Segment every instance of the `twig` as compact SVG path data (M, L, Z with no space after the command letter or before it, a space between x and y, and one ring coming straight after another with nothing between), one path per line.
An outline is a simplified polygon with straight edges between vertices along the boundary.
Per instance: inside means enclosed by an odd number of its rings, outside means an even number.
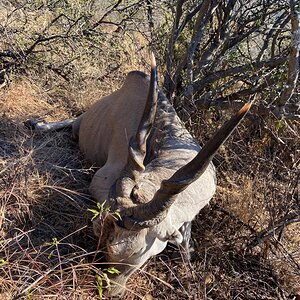
M252 248L258 245L264 243L269 237L273 236L285 226L293 223L297 223L300 222L300 217L299 213L294 212L287 215L281 219L279 220L274 224L263 230L251 239L248 243L247 248Z

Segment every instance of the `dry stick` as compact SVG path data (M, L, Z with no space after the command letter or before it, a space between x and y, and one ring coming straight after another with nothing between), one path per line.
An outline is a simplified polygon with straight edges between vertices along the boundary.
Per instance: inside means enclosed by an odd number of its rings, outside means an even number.
M198 77L199 73L203 72L203 67L208 63L221 47L225 42L228 37L229 29L234 27L237 24L236 19L236 15L233 14L233 9L236 4L237 0L227 0L227 6L223 7L222 5L218 7L216 15L218 19L218 24L216 29L214 33L204 46L202 44L203 53L200 58L197 69L195 71L195 77Z
M299 264L292 255L280 241L277 241L276 244L280 246L285 253L296 267L297 267L299 273L300 269L300 265ZM300 276L300 273L299 274Z
M9 243L13 241L16 241L20 236L20 238L25 235L27 235L35 230L33 229L31 229L25 232L22 231L21 233L16 236L12 237L13 238L8 238L8 239L3 241L3 244L0 245L4 247L7 246L8 246Z
M244 73L250 70L258 70L262 68L273 68L281 65L287 60L287 56L280 56L278 57L274 57L270 59L252 63L240 65L235 67L224 69L207 74L205 77L195 81L194 84L194 89L197 90L201 89L207 85L224 78L226 77L235 75L240 73Z
M270 53L271 57L275 57L275 52L278 40L278 36L283 32L285 27L288 23L290 20L290 15L288 15L284 21L278 26L277 31L273 34L272 39L271 47L270 49L271 55Z
M193 102L193 97L194 93L193 84L194 78L193 67L194 55L197 48L204 34L205 28L214 12L219 4L217 1L205 1L203 4L203 9L201 6L201 9L196 20L191 41L190 40L190 45L188 49L186 54L187 66L187 72L188 84L185 90L185 94L187 98L190 102Z
M103 219L101 219L99 218L102 216L98 217L98 221L100 219L101 225L101 229L98 239L95 253L92 260L92 263L94 263L96 259L97 254L99 251L101 245L101 241L102 239L104 226L103 225L105 221L105 219L109 216L108 214L104 214Z
M299 71L299 62L300 40L300 13L297 12L296 4L295 0L290 0L291 20L291 27L292 39L290 48L290 52L288 66L288 76L287 81L279 100L279 104L283 109L285 105L290 99L296 87ZM299 4L298 7L299 9Z
M122 2L122 0L117 0L117 1L112 8L108 10L108 11L103 14L103 15L96 23L92 24L91 29L93 30L97 27L102 23L103 23L105 18L119 6ZM86 33L89 31L84 32Z
M228 51L248 37L259 28L268 15L272 15L280 10L280 8L269 11L267 10L271 7L262 8L260 12L255 14L255 17L243 21L241 17L237 19L237 14L228 17L228 22L233 22L224 26L221 24L218 29L221 37L217 45L214 40L210 42L211 46L206 49L201 57L198 65L198 74L202 72L205 65L208 65L210 70L214 70L218 67L220 62L222 61L221 57ZM230 14L234 7L235 3L233 1L227 10L227 14ZM248 31L245 31L251 21L257 25L251 27ZM235 28L237 23L239 24L236 30L233 33L232 29L228 30L228 28ZM197 75L197 71L195 71L196 76ZM232 34L228 33L232 32Z
M278 16L274 23L272 27L266 35L264 42L256 59L258 61L260 61L263 56L269 45L270 40L277 30L279 25L285 21L287 14L287 12L285 11L280 15Z
M237 30L231 35L228 34L228 36L220 46L221 46L219 51L215 56L210 66L210 69L215 69L219 65L222 60L221 58L223 57L228 50L232 49L237 45L247 38L259 28L261 23L263 23L263 21L266 17L266 14L261 15L257 13L255 18L253 21L261 20L259 21L261 22L255 22L255 25L250 28L251 29L245 30L246 26L250 21L249 20L244 23L237 21L242 21L237 19L235 24L239 24L240 23ZM199 65L199 69L203 67L203 60L202 62L200 61Z
M300 222L300 217L299 213L295 212L288 215L287 215L271 226L263 230L255 236L252 240L248 242L247 249L252 248L264 242L269 238L275 234L285 226L293 223L297 223Z
M262 91L269 84L275 83L275 77L268 84L264 84L258 85L250 89L245 89L227 96L211 100L208 94L195 101L195 106L199 109L207 109L211 107L216 107L223 110L230 109L237 109L241 108L244 102L239 99L245 98L256 93ZM272 105L266 106L260 103L253 105L252 111L255 112L255 115L259 115L264 116L264 115L273 114L277 116L278 109L278 105ZM290 105L289 103L285 105L286 110L283 115L287 121L291 120L300 121L300 116L299 105L291 103Z
M176 10L175 21L174 19L172 30L168 44L168 48L165 60L166 60L166 69L164 81L164 87L166 91L166 97L170 100L172 95L173 85L173 81L171 77L171 71L173 63L174 55L174 50L176 41L179 35L179 30L178 28L180 19L182 15L182 7L184 3L184 0L179 0L178 2L177 0Z
M179 26L180 19L182 15L182 7L185 1L181 0L177 2L175 21L174 20L171 37L168 44L168 50L166 58L166 67L164 87L168 99L171 100L173 94L175 90L176 84L181 72L186 64L191 53L195 51L190 48L195 47L191 44L196 41L198 33L202 35L203 28L203 23L207 23L211 13L206 16L208 12L209 6L209 1L204 1L200 4L196 6L194 10L187 15ZM174 50L176 42L183 30L186 26L192 19L198 12L197 19L193 31L193 35L191 39L190 45L183 56L183 59L179 63L177 67L173 76L171 74L171 69L174 57Z
M80 209L82 207L78 204L77 200L74 199L66 193L69 193L84 199L86 200L90 200L90 197L87 196L87 194L82 193L65 188L61 186L49 185L43 185L38 189L42 189L43 188L53 190L64 196L70 200L73 205ZM84 202L84 200L79 200L82 202Z
M169 266L160 258L159 257L159 261L166 267L167 267L167 268L174 277L180 286L185 292L187 294L188 294L186 290L182 284L179 279ZM173 286L167 283L166 284L167 286L173 290L174 288ZM146 273L157 279L160 281L161 281L161 279L152 275L148 273Z

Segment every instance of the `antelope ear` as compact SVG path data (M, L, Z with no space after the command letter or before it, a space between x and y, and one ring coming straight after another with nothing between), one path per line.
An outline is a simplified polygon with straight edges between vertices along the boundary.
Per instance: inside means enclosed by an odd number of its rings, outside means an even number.
M168 236L169 234L168 240L172 242L177 244L181 244L183 240L183 237L179 230L175 228L173 228L173 230L168 232Z
M162 241L168 242L166 241L172 242L177 244L181 244L183 240L183 237L179 230L174 227L170 226L172 227L163 235L158 236L158 238Z

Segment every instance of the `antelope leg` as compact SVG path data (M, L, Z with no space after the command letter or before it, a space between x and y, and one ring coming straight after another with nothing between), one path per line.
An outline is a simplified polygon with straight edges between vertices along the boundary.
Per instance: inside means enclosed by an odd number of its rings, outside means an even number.
M24 123L25 126L30 129L38 131L44 131L42 132L49 131L53 131L68 128L72 128L73 122L74 124L75 119L69 119L62 121L54 122L50 122L48 123L38 119L30 119L25 122Z

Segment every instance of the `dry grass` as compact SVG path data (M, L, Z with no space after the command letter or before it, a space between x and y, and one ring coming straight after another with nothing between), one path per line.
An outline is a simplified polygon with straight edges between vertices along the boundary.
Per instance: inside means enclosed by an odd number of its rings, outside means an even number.
M59 295L62 288L71 276L74 283L78 281L77 276L81 279L85 276L79 275L88 255L89 244L86 209L91 203L86 190L89 179L90 170L83 167L81 158L76 144L72 142L68 132L60 132L53 135L44 135L36 134L25 129L22 123L29 116L50 116L55 110L29 82L21 82L12 86L0 96L4 108L1 120L1 209L0 230L2 267L0 280L2 293L16 295L38 280L37 288L34 284L29 292L37 297L54 294ZM75 260L78 264L71 273L65 272L66 278L61 277L62 268L71 267ZM62 116L67 116L66 112L56 106ZM53 239L58 241L58 245L53 244ZM49 275L43 275L50 270Z
M90 217L86 210L94 205L87 191L92 172L81 157L77 144L71 140L70 133L64 131L40 134L25 129L22 122L31 117L41 117L50 120L67 118L77 113L90 101L85 98L97 99L96 82L77 93L69 86L62 92L46 91L29 80L23 80L12 83L8 89L1 89L0 154L1 173L0 182L0 299L99 299L95 274L101 274L101 264L95 259L96 241L91 231ZM253 230L258 232L267 226L271 218L277 216L270 209L280 210L292 197L289 193L295 181L293 168L288 160L281 174L273 175L278 168L275 160L270 160L266 149L271 145L253 134L246 123L248 135L242 127L222 150L223 159L219 158L219 176L220 187L213 203L198 215L194 223L193 232L196 254L191 264L187 265L170 257L171 248L151 260L129 280L129 290L124 299L285 299L294 293L300 293L299 261L300 255L299 227L295 224L286 228L276 248L271 240L250 249L245 246L253 236ZM213 116L203 117L202 132L195 132L201 141L211 133ZM296 147L289 139L289 133L285 140L290 152L297 156ZM78 102L71 103L63 96L71 90L71 98L78 94ZM275 147L274 151L285 151ZM252 135L252 142L247 138Z

